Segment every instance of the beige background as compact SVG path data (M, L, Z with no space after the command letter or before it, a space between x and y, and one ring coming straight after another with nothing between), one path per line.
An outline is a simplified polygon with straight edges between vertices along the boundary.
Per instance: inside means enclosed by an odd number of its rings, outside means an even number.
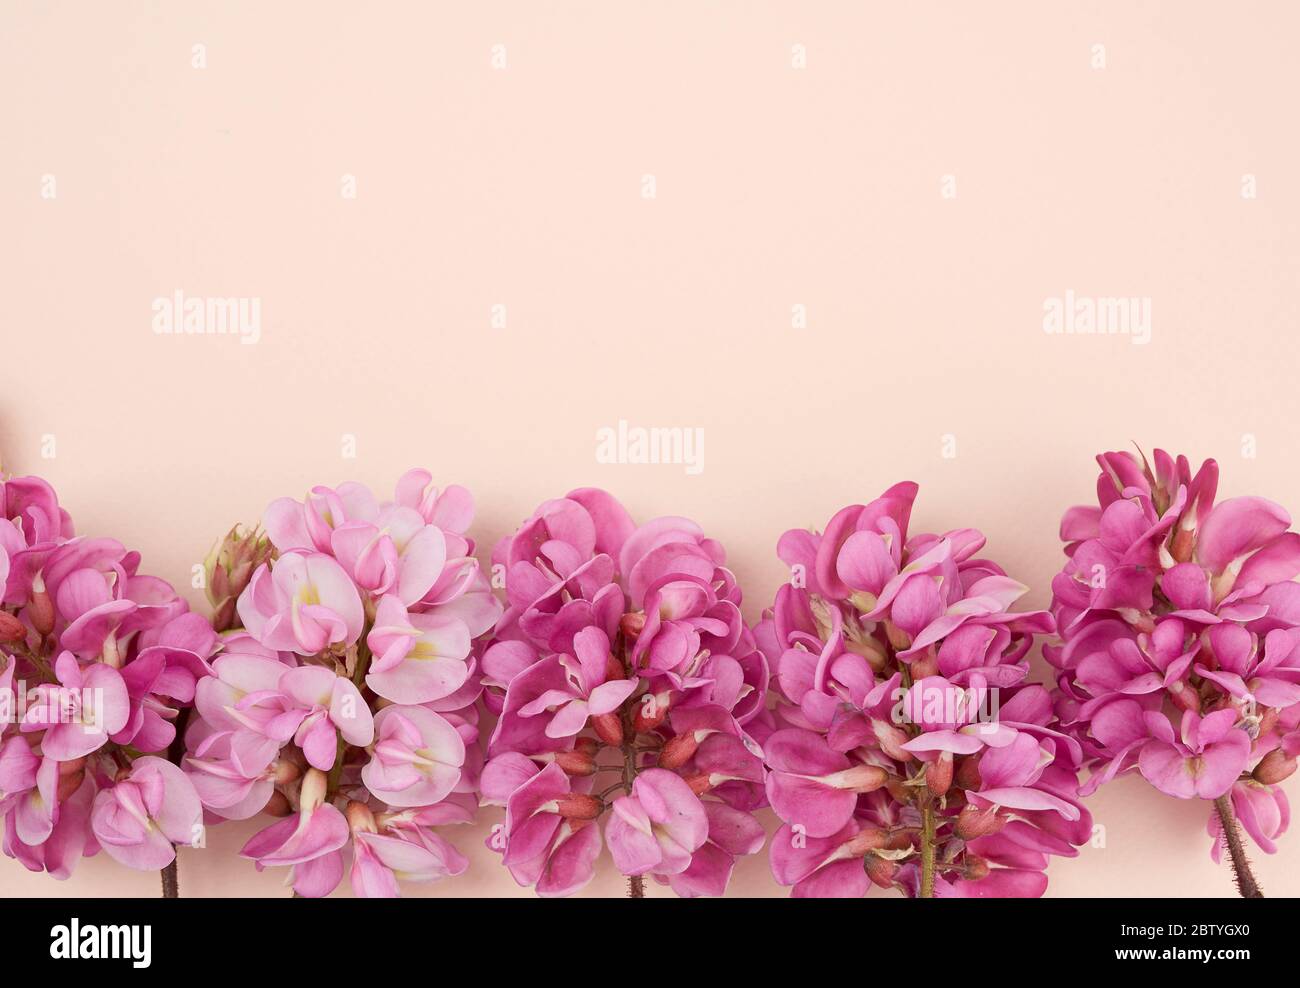
M187 586L191 567L233 520L253 521L272 497L354 477L383 489L414 463L475 490L485 549L545 498L588 483L615 491L642 521L659 512L691 515L728 546L755 619L783 576L773 545L784 528L823 524L835 509L907 477L922 483L918 526L983 528L993 554L1046 604L1061 510L1091 497L1095 452L1134 441L1221 459L1224 495L1254 492L1300 507L1295 441L1300 148L1294 126L1300 8L1290 3L487 3L483 4L5 3L0 8L0 444L6 468L50 478L83 532L113 534L144 552L146 568ZM1107 844L1051 866L1051 895L1231 894L1227 871L1209 862L1205 804L1177 802L1127 778L1091 800ZM174 292L262 298L262 341L154 335L150 303ZM1153 340L1044 334L1043 300L1066 292L1151 298ZM232 856L252 827L217 828L207 850L182 852L181 888L188 895L284 894L282 876ZM618 423L705 429L705 468L597 464L595 430ZM156 894L157 876L123 870L101 855L61 885L0 858L6 894ZM522 895L481 842L496 811L457 842L474 860L468 875L411 895ZM1268 894L1300 894L1300 833L1277 856L1253 855ZM732 895L778 895L763 854L741 864ZM607 862L586 895L618 894L622 884ZM807 328L791 328L792 305L807 306ZM1241 197L1245 174L1257 176L1258 199ZM489 324L493 304L507 306L507 327ZM643 175L655 175L658 198L642 199ZM941 198L942 176L955 176L957 198ZM345 174L356 176L356 200L340 195ZM493 45L505 45L507 68L492 68ZM807 68L792 68L793 45L805 46ZM192 67L194 45L205 45L207 68Z

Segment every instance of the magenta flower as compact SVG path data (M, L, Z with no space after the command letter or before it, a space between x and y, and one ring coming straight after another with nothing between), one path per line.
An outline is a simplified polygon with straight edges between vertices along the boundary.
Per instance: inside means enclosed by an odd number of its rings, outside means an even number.
M80 858L104 850L126 866L159 870L175 859L175 845L199 840L197 798L190 780L155 753L164 753L175 736L175 720L193 701L196 681L205 675L216 636L164 580L138 573L140 557L111 538L76 537L71 519L44 480L0 477L0 792L0 816L4 821L4 852L30 869L67 879Z
M399 481L393 502L381 503L361 484L314 488L303 502L280 498L262 520L274 549L251 574L234 607L243 629L229 633L194 689L195 718L186 732L184 766L208 814L217 819L247 819L262 813L279 818L249 840L242 851L258 868L289 867L292 886L300 896L326 896L348 875L355 895L395 896L398 880L431 881L463 872L468 862L433 829L471 820L483 760L478 745L478 646L502 612L465 534L473 516L473 502L463 488L429 489L429 474L412 470ZM258 555L231 551L231 559Z
M1062 519L1061 534L1069 559L1053 583L1053 606L1063 643L1044 652L1059 671L1056 702L1063 724L1078 739L1094 772L1082 791L1089 792L1117 775L1136 771L1160 791L1178 798L1202 798L1215 803L1209 826L1216 861L1222 844L1229 847L1243 895L1259 892L1242 853L1236 821L1269 853L1287 824L1286 802L1277 784L1294 772L1300 747L1294 729L1300 714L1300 541L1282 507L1259 497L1238 497L1215 503L1219 466L1210 459L1193 476L1187 459L1156 450L1152 462L1124 451L1099 455L1098 507L1072 507Z
M780 700L761 740L767 767L766 796L784 824L772 840L771 859L774 877L800 897L863 896L872 884L914 896L1039 896L1045 891L1048 857L1073 854L1091 835L1091 819L1076 798L1081 746L1058 731L1046 689L1025 682L1033 638L1053 627L1050 614L1009 609L1027 591L992 562L975 557L985 540L973 529L908 536L916 484L898 484L872 503L842 509L820 534L797 530L784 533L777 551L793 572L758 629L758 641L776 669Z
M638 528L621 504L602 490L584 489L542 504L514 535L497 544L492 561L505 569L508 606L482 662L485 703L498 716L483 775L482 800L506 806L506 824L488 840L517 881L545 896L571 894L591 880L603 843L608 843L615 866L629 878L629 895L642 896L646 874L684 896L723 894L737 857L757 852L764 834L751 812L766 803L761 749L746 729L762 712L768 680L768 666L740 612L740 592L721 548L685 518L660 518Z

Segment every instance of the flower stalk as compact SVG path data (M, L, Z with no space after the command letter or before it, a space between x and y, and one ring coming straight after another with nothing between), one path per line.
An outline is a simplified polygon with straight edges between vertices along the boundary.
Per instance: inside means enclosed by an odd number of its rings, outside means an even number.
M1242 898L1265 898L1251 869L1232 808L1229 796L1225 795L1214 799L1214 806L1221 824L1224 843L1228 851L1235 883Z

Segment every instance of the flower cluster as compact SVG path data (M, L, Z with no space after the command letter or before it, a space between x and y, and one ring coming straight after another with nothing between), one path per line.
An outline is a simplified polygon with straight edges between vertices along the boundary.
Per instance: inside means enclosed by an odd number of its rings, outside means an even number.
M779 728L765 738L769 801L784 824L772 840L773 875L798 896L862 896L872 884L918 896L1038 896L1044 892L1049 855L1073 856L1091 836L1091 818L1076 800L1080 744L1058 732L1046 688L1025 682L1032 639L1054 627L1049 613L1009 611L1026 589L991 561L975 558L985 539L974 529L907 536L917 485L902 482L868 505L852 505L835 514L822 535L800 530L785 533L777 551L793 572L757 631L760 645L772 660L782 699L775 712Z
M325 896L341 882L346 848L351 847L350 884L359 896L395 896L398 878L424 882L463 872L468 862L432 828L472 819L479 776L476 639L491 629L501 612L466 535L473 516L473 500L464 488L431 489L429 473L414 469L400 479L393 502L381 503L361 484L314 488L302 503L285 497L271 504L262 520L275 552L253 571L235 605L240 629L226 636L194 698L198 714L186 734L185 767L209 815L242 820L262 812L281 818L251 838L241 852L259 867L288 866L294 891L305 897ZM257 551L230 545L213 556L233 576Z
M38 477L0 479L0 808L4 823L4 852L29 868L65 880L81 857L104 851L121 863L144 870L163 869L175 859L175 845L199 843L202 835L199 797L182 772L162 756L176 735L175 718L192 700L216 638L207 621L191 612L166 581L138 573L140 556L110 538L79 537L51 487Z
M1300 748L1300 601L1300 535L1289 531L1290 517L1280 506L1259 497L1237 497L1215 504L1219 467L1208 459L1193 476L1187 458L1155 450L1152 462L1124 451L1099 455L1098 506L1070 508L1060 526L1068 560L1053 582L1053 609L1064 644L1044 650L1059 672L1057 707L1064 725L1080 741L1094 773L1081 790L1086 794L1117 775L1135 770L1160 791L1179 798L1229 799L1233 813L1260 847L1271 853L1290 816L1279 782L1294 772ZM1216 861L1222 841L1222 811L1209 815Z
M650 875L683 896L722 895L738 856L757 852L765 833L751 812L765 803L762 752L745 728L763 712L769 668L740 612L741 595L720 546L689 520L666 516L637 527L623 506L603 490L583 489L545 503L494 551L493 564L505 573L508 605L483 660L486 703L498 716L482 778L483 800L506 806L505 826L488 838L516 880L547 896L569 895L590 881L604 840L632 895L643 895L643 876Z

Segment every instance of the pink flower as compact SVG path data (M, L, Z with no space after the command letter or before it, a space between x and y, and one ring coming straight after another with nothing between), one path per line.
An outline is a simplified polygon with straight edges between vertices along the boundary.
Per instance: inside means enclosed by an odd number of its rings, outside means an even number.
M339 851L348 841L349 829L342 813L326 800L326 776L319 770L311 768L303 780L298 812L259 832L244 845L240 855L254 860L259 871L269 866L290 866L294 868L292 881L295 889L303 897L320 897L332 891L342 877L343 863Z
M353 856L351 883L354 892L360 897L396 897L399 893L398 881L429 882L462 874L468 867L468 860L429 828L428 824L469 820L469 812L459 819L427 810L407 811L401 814L381 814L377 819L364 804L354 802L349 804L346 816L352 830Z
M1060 526L1068 560L1053 582L1053 605L1063 642L1044 651L1059 672L1055 704L1069 732L1081 745L1095 772L1084 788L1087 793L1119 774L1136 771L1167 796L1213 800L1231 793L1231 807L1266 852L1286 826L1286 814L1278 811L1276 783L1294 771L1298 745L1291 739L1300 711L1300 541L1282 507L1259 497L1238 497L1215 503L1219 466L1210 459L1193 476L1187 459L1156 450L1151 461L1125 452L1101 454L1097 507L1070 508ZM1222 838L1217 813L1211 812L1210 835Z
M172 809L184 802L188 782L162 784L151 753L165 751L175 735L174 719L193 701L196 681L205 675L216 636L165 581L139 572L140 556L112 538L79 537L49 485L36 478L0 478L0 685L6 697L23 696L28 702L25 709L6 709L0 728L0 816L5 820L4 851L27 867L66 879L80 858L108 847L110 855L135 868L157 868L153 861L175 857L170 842L180 831L132 829L130 811L163 813L170 822ZM126 818L100 808L120 806Z
M193 785L180 769L161 758L147 755L136 760L125 778L120 778L108 789L99 793L94 802L91 817L92 829L97 840L107 853L123 864L143 870L162 869L176 858L173 844L194 844L201 833L201 805Z
M1011 606L1027 590L989 560L975 557L985 539L974 529L908 536L916 484L897 484L874 502L842 509L821 533L787 531L777 550L793 571L756 634L775 667L782 701L762 742L768 799L784 825L772 841L773 875L800 897L862 896L872 884L914 895L1042 895L1049 855L1074 855L1091 834L1091 820L1076 800L1081 747L1058 730L1045 689L1025 683L1033 635L1052 629L1050 614L1012 611Z
M395 705L383 708L375 719L376 738L373 756L362 771L362 777L370 792L394 807L424 806L438 803L456 788L465 760L465 744L454 727L439 715L423 707Z
M689 520L667 516L637 527L622 505L602 490L582 489L542 504L515 534L497 544L492 561L505 569L508 606L482 662L486 704L498 717L482 778L483 800L507 805L507 824L500 842L491 841L516 880L543 895L570 895L590 879L603 842L608 842L615 865L630 878L630 895L642 895L645 874L685 895L722 895L737 856L757 852L763 831L751 813L765 803L762 750L744 727L762 715L769 668L740 612L741 595L721 547ZM590 795L600 775L606 796L621 788L624 794L611 802Z
M364 617L362 603L356 587L341 566L331 557L321 553L290 552L279 558L272 569L264 566L255 573L246 593L239 598L237 609L243 624L256 639L268 648L310 655L335 645L345 646L354 643L360 636Z
M664 769L650 768L640 773L634 781L630 795L621 797L614 802L606 833L606 839L616 866L626 875L639 875L651 872L664 875L676 875L688 869L694 854L708 838L709 822L704 806L680 776Z
M1222 709L1203 718L1191 710L1183 713L1181 739L1176 739L1167 717L1150 711L1145 719L1153 737L1142 746L1138 760L1139 769L1148 782L1167 794L1183 798L1199 797L1211 800L1228 792L1241 774L1250 758L1251 741L1245 733L1234 729L1237 713L1231 709Z
M594 875L594 865L601 848L600 828L592 823L593 815L600 812L595 800L584 792L591 787L588 779L576 783L554 762L539 770L521 755L507 754L489 764L484 776L484 796L506 797L503 862L520 885L533 885L540 896L552 897L569 895L586 885Z
M411 471L399 481L393 501L383 503L359 483L314 488L302 502L281 498L268 508L262 521L277 552L254 570L235 607L245 631L227 636L194 691L198 714L187 731L185 765L206 811L221 819L248 819L264 812L278 819L251 839L243 852L260 867L287 866L300 896L327 896L348 872L357 895L394 896L399 880L428 881L462 873L468 863L433 828L470 819L484 759L478 745L479 641L502 613L465 533L473 517L473 501L462 487L431 491L427 472Z
M41 750L49 757L61 761L71 761L96 751L108 742L109 735L121 730L129 717L129 699L126 686L118 671L100 663L83 670L72 653L64 651L54 663L58 686L44 684L36 688L37 700L28 710L22 724L23 732L44 731Z

